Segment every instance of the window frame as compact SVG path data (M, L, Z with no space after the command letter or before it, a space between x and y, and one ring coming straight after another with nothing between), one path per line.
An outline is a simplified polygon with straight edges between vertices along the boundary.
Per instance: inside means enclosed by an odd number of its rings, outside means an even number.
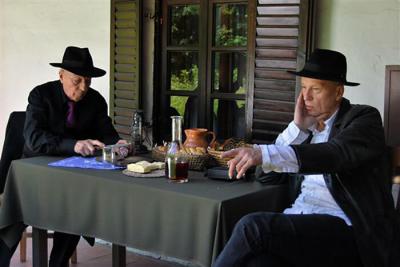
M213 127L211 117L213 103L215 99L226 100L245 100L245 117L244 124L246 137L250 136L252 113L251 115L253 94L255 37L255 2L250 0L166 0L161 2L162 19L161 26L161 44L159 44L161 60L160 72L161 76L159 95L155 103L159 103L159 111L165 111L169 109L168 102L164 98L174 96L195 96L199 101L199 108L198 127L204 127L210 129ZM215 27L214 10L214 5L223 3L230 4L242 3L247 4L247 43L246 47L234 47L214 46L213 41L213 31ZM246 84L247 90L245 94L241 95L230 93L212 92L212 78L213 52L234 52L237 51L246 52ZM172 5L187 5L190 4L199 4L199 45L194 47L170 46L168 43L169 25L170 21L169 7ZM168 53L171 51L198 51L199 78L197 91L176 91L168 90ZM158 129L155 138L159 141L162 129ZM164 118L158 118L159 123Z
M256 1L248 0L211 0L208 9L208 20L213 22L209 24L208 34L209 38L207 52L208 52L207 73L207 103L211 103L207 107L206 112L208 124L207 126L212 130L212 121L210 117L211 113L212 102L216 99L227 100L245 100L245 136L247 140L251 137L252 116L254 87L254 68L255 52L256 8ZM234 47L217 47L213 48L213 31L215 24L213 9L214 5L220 3L247 3L247 47L246 49ZM246 72L247 90L245 95L239 95L232 93L228 93L212 92L212 62L213 58L211 53L216 52L231 52L234 51L242 51L246 52L247 63L246 66L247 74Z

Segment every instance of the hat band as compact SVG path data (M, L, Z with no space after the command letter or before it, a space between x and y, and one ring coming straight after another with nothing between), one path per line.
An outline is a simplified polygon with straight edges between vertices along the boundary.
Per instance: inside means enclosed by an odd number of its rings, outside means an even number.
M93 68L93 64L91 64L89 63L91 62L87 62L90 64L86 64L84 62L71 60L63 60L62 65L65 65L70 67L74 67L85 68L90 67L88 68Z

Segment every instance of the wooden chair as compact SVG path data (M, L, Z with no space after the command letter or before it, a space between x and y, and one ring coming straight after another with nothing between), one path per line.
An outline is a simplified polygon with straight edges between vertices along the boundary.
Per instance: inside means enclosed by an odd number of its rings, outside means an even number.
M6 131L2 153L0 163L0 193L3 193L7 175L8 171L10 165L12 160L20 159L22 157L24 142L23 132L26 112L19 111L17 112L13 112L11 113L7 124ZM27 238L32 237L32 233L28 232L25 230L22 236L20 243L20 262L26 262ZM77 263L77 255L75 250L71 258L72 263ZM53 233L48 233L48 237L51 238L53 237Z
M393 180L393 186L394 191L397 191L395 197L396 197L395 201L395 205L397 210L400 211L400 145L396 147L392 148L392 154L391 152L392 158Z
M23 135L23 131L25 119L25 112L11 112L7 125L6 130L3 148L0 163L0 193L3 193L7 175L8 171L10 165L12 160L20 159L22 156L24 141Z
M25 230L20 241L20 261L22 262L26 262L27 254L27 238L32 238L32 232L27 232L29 231ZM75 250L70 259L71 261L71 263L76 264L77 262L77 251ZM52 233L47 233L48 238L53 238L53 233L51 232Z

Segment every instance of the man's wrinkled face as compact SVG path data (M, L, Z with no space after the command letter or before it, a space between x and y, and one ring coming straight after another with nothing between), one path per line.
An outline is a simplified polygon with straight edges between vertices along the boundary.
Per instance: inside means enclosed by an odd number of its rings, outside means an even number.
M326 120L335 112L339 105L343 96L344 88L342 84L337 82L316 79L304 77L301 77L301 85L305 108L310 116L314 117L318 120Z
M88 90L91 83L91 77L86 77L78 75L66 70L62 69L59 72L59 77L63 87L64 92L69 99L75 102L77 102L81 100L86 94Z

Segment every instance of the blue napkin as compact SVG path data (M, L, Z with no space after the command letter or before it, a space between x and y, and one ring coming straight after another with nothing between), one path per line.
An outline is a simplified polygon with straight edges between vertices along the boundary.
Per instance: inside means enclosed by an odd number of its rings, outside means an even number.
M113 164L106 162L97 161L95 157L89 157L73 156L75 157L71 157L56 161L48 164L49 166L58 167L70 167L74 168L95 169L112 170L115 169L124 169L125 167L113 165Z

